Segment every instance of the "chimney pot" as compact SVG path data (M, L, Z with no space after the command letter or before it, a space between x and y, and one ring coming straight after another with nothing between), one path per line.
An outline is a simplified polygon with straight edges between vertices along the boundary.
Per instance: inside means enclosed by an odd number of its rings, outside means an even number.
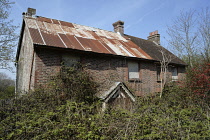
M114 32L119 33L122 35L124 35L124 22L120 20L112 24L114 28Z

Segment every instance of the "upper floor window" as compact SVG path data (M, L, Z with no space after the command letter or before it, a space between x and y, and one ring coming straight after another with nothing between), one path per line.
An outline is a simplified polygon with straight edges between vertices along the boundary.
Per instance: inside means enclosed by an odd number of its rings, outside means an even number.
M132 62L128 62L128 69L129 75L129 79L139 79L140 78L139 73L139 66L138 62L134 62L130 61Z

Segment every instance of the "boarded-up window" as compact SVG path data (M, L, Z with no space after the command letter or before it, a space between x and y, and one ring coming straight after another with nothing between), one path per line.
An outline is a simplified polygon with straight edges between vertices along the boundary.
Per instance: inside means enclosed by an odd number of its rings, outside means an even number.
M129 79L139 79L139 64L136 62L128 62L128 67L129 75Z
M63 65L67 66L68 67L72 67L76 65L76 63L77 65L80 60L80 58L81 57L72 55L64 54L62 57Z
M161 67L159 66L156 67L157 71L157 81L161 81Z
M172 81L177 81L178 80L178 76L177 67L172 67Z

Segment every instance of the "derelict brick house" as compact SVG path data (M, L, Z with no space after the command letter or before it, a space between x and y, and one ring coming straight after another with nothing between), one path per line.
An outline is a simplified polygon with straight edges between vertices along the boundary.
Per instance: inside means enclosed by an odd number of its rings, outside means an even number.
M107 94L99 94L100 97L106 99L111 97L110 93L122 86L125 92L121 97L125 97L125 94L134 99L130 92L125 85L127 85L133 89L136 96L138 96L149 93L160 92L160 60L162 60L162 56L159 49L161 49L172 56L173 58L170 64L168 75L168 79L181 79L184 75L186 64L170 52L159 45L160 39L160 35L156 32L151 33L147 40L124 34L124 22L120 21L113 24L114 28L114 32L104 30L62 21L38 16L34 16L35 9L29 8L27 13L23 14L23 21L17 54L16 58L17 62L17 82L16 86L17 92L26 92L33 89L39 85L47 82L49 76L58 73L61 67L61 62L70 67L74 62L79 62L87 66L87 70L96 81L102 85L110 86L113 89L109 93L102 91ZM113 96L116 93L112 93Z

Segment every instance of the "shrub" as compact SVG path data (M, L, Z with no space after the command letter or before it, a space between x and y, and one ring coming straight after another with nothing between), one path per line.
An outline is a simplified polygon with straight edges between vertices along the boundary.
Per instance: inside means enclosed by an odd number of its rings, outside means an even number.
M200 63L202 64L198 64L194 67L188 70L188 86L191 90L192 94L198 97L205 98L210 98L209 91L210 93L210 65L206 63Z
M97 101L97 97L95 96L97 89L97 85L88 74L86 71L84 71L82 66L78 64L77 66L73 67L67 67L63 66L60 72L57 76L52 77L51 80L48 85L49 92L55 92L60 100L63 100L72 99L78 102L83 102L89 104L94 103L92 102Z
M42 88L22 97L11 101L11 102L0 107L0 139L73 139L109 139L177 139L210 139L209 112L209 102L198 102L198 100L187 95L188 89L174 85L164 91L162 98L157 95L138 98L135 105L133 112L121 109L106 110L105 112L101 112L100 108L101 104L95 97L93 97L96 92L96 85L86 73L80 69L63 69L60 74L52 78L52 80L48 86L50 89Z

